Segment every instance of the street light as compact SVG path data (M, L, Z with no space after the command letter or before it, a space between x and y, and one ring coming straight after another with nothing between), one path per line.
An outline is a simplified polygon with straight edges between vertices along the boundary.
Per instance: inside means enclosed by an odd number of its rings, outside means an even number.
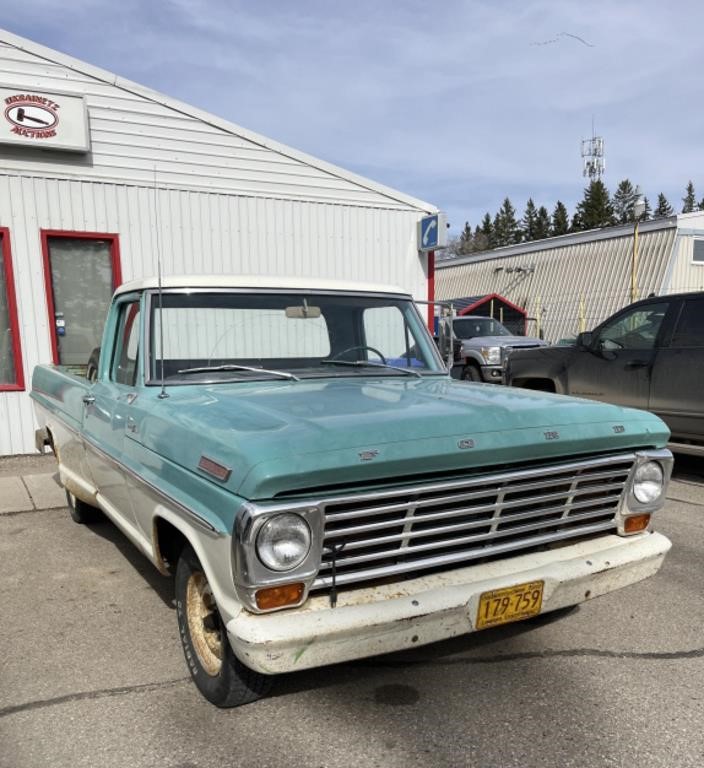
M634 193L634 204L633 208L634 218L634 232L632 258L631 273L631 303L637 300L637 272L638 250L638 228L640 219L644 215L646 207L646 201L638 185Z

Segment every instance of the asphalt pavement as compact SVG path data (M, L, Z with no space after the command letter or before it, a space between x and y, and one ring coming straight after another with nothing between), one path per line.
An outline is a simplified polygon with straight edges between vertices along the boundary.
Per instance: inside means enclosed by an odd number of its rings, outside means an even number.
M203 699L189 680L178 637L172 587L106 520L89 527L73 524L65 507L41 509L23 478L33 508L0 514L0 768L126 767L203 768L212 766L344 768L374 766L480 766L489 768L702 767L704 756L704 460L680 459L666 508L657 517L656 527L672 539L673 548L657 577L590 602L558 618L548 616L393 655L283 676L268 699L234 710L217 710ZM54 466L39 457L37 463L7 469L7 460L0 462L0 478L44 475L43 484L56 483Z

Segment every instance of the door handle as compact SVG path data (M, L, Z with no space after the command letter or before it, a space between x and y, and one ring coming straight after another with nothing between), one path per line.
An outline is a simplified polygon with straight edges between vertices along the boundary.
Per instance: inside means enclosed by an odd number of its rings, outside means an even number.
M649 361L637 360L632 360L625 363L625 368L643 368L649 366Z
M82 397L82 401L86 406L90 406L94 404L96 399L94 395L87 394Z

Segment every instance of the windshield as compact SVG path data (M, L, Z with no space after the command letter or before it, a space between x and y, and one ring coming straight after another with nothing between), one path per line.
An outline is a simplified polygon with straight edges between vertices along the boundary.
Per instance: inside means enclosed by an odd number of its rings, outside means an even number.
M412 376L446 372L434 344L412 301L398 297L339 294L291 293L163 292L161 312L158 297L152 293L149 329L149 384L159 383L163 371L166 384L255 380L293 380L318 377L389 376Z
M494 336L508 336L512 334L498 321L491 318L473 317L467 317L465 318L456 318L453 322L453 326L455 334L458 338L467 340L475 337Z

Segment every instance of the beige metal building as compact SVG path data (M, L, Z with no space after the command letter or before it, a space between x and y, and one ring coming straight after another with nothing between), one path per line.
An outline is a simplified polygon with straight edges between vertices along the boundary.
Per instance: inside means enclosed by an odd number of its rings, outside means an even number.
M501 248L464 257L439 261L436 266L436 298L445 300L467 296L498 294L527 310L529 319L527 330L528 335L542 334L551 343L592 328L618 309L630 303L633 262L634 226L627 225L573 234ZM649 295L704 290L704 211L644 222L639 225L636 271L636 297L641 298Z

